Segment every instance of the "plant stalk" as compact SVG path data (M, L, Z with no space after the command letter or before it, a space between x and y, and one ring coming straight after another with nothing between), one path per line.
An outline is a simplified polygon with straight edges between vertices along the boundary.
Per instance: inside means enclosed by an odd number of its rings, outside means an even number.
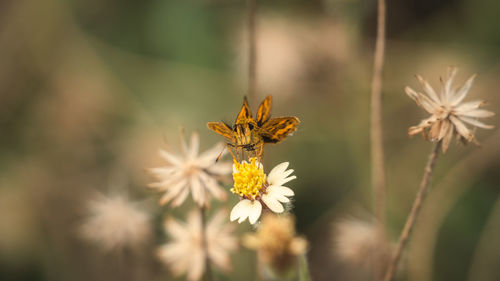
M384 281L391 281L393 278L399 262L403 251L408 241L409 237L418 217L423 201L425 198L430 182L437 158L438 158L441 147L441 140L435 146L429 157L420 186L415 199L410 213L406 221L405 225L401 234L398 242L397 247L394 253L391 261L387 269L385 274Z
M374 202L374 212L382 230L385 223L386 186L384 156L382 127L382 75L383 71L386 35L385 34L386 25L385 21L386 15L386 5L385 0L378 0L377 17L377 31L374 58L373 75L371 89L371 149L372 183Z
M247 0L247 16L248 54L248 93L250 105L255 105L255 98L257 75L256 71L257 63L257 54L256 50L257 46L256 41L256 15L257 11L256 2L258 0Z

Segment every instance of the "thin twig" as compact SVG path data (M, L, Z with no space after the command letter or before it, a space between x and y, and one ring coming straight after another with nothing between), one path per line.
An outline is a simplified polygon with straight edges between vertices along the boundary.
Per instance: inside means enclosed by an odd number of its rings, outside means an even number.
M469 154L453 166L442 178L439 184L434 187L421 211L420 218L416 225L412 235L412 242L407 252L411 253L412 262L408 264L408 281L432 280L435 252L439 230L448 214L459 199L473 186L472 182L482 173L497 162L500 156L500 146L497 145L500 141L500 131L497 131L494 135L490 136L486 141L482 142L482 149Z
M412 230L414 226L420 210L422 203L425 198L428 187L430 183L431 176L435 166L436 161L438 157L441 146L441 140L434 147L432 152L429 157L420 186L411 210L399 239L397 247L391 261L386 271L384 279L386 281L390 281L392 280L400 259L403 251L407 243Z
M385 173L384 156L382 130L382 106L381 102L382 78L385 48L385 28L386 6L385 0L378 0L377 25L377 33L374 57L374 62L371 93L371 148L372 184L374 200L374 213L380 224L382 230L385 223L385 205L386 200Z
M248 39L248 94L250 105L255 105L255 96L257 75L256 70L257 63L256 42L256 0L247 0L247 17Z
M204 250L205 256L205 263L206 265L205 276L204 280L209 281L213 281L212 277L211 262L208 253L207 239L206 230L206 223L207 225L206 218L206 209L203 205L199 207L201 219L201 228L202 246Z

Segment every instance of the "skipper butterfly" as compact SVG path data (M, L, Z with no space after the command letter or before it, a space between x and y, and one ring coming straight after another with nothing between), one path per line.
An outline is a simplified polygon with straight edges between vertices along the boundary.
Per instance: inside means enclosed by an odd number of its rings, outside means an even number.
M225 137L227 146L235 159L232 149L237 153L241 153L242 159L244 156L244 152L247 152L249 157L256 157L261 158L263 151L263 147L265 143L279 143L295 131L300 121L297 117L283 117L271 118L270 114L272 103L272 96L270 95L263 100L258 109L255 120L252 116L246 97L244 99L243 105L237 117L233 126L223 122L207 122L208 128Z

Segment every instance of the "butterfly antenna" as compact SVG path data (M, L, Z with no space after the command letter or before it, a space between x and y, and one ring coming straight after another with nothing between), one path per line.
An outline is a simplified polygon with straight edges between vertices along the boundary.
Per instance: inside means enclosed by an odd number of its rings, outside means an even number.
M225 145L222 149L220 153L216 159L215 162L217 163L219 161L222 156L225 149L226 149L227 145Z

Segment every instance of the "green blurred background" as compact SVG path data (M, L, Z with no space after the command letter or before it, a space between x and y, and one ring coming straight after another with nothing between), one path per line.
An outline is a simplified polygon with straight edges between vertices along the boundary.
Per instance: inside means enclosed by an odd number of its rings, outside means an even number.
M167 141L172 147L179 147L178 134L180 125L188 132L199 131L204 150L222 139L206 128L206 121L233 120L246 92L245 1L227 0L43 0L2 0L0 8L0 280L171 280L169 273L151 254L154 246L166 240L159 225L166 214L183 214L184 209L172 210L153 206L158 227L154 242L144 249L140 263L141 277L116 273L123 270L110 254L104 254L82 242L76 233L86 202L96 190L106 193L116 174L126 178L128 193L139 200L150 200L152 207L159 196L145 187L152 180L143 169L161 164L157 151ZM346 266L334 255L334 223L345 217L371 218L369 131L369 98L376 18L376 1L344 0L260 0L258 17L258 100L271 93L274 97L273 115L296 115L302 121L296 134L280 145L265 147L265 163L268 167L287 160L299 178L290 185L296 192L294 207L299 233L305 234L310 242L309 259L313 280L356 280L355 270ZM426 116L403 92L405 86L418 87L414 74L422 74L436 88L448 65L460 66L459 83L474 73L479 74L469 97L489 100L488 110L500 112L500 2L492 0L390 0L387 4L388 37L383 91L384 125L388 186L388 234L392 241L396 239L409 211L431 144L418 137L408 139L407 128ZM453 145L447 154L439 160L431 190L405 260L401 280L500 280L500 133L495 129L476 133L483 147ZM216 280L255 280L253 253L245 250L233 255L233 273L220 276ZM241 225L238 233L250 230L248 226ZM487 123L498 124L496 116Z

